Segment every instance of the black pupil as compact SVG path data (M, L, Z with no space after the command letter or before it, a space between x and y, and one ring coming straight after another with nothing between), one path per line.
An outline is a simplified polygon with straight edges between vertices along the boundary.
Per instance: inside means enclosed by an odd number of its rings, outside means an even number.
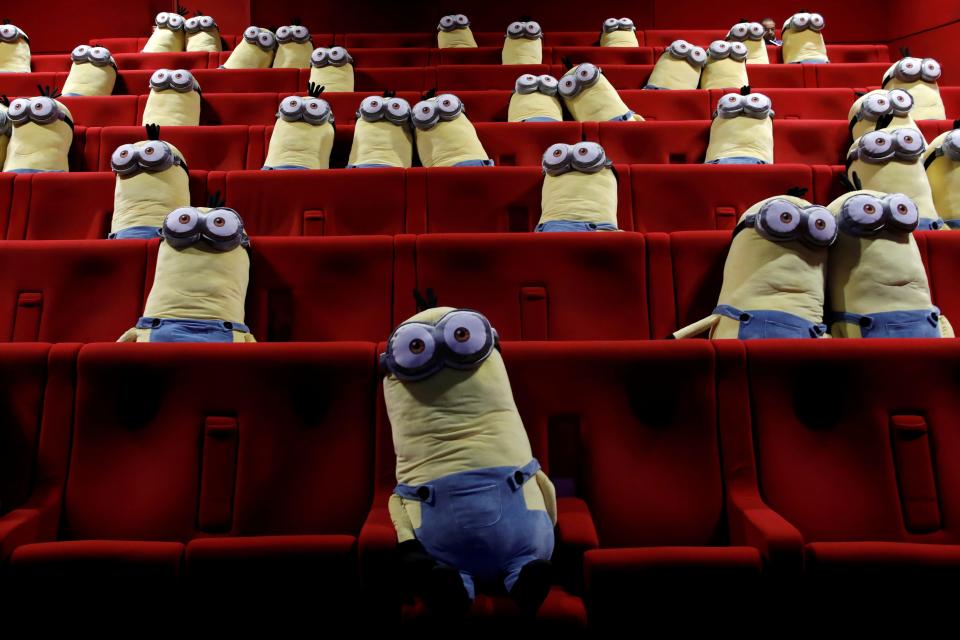
M424 342L420 339L415 339L410 342L409 346L411 353L418 354L423 352L425 347Z
M898 212L902 214L906 213L907 209L906 205L900 203L897 207Z
M459 342L463 342L467 341L470 337L470 332L466 328L460 327L455 330L454 335L455 339Z
M218 227L223 227L225 224L225 219L222 217L218 217L214 219L214 225Z
M190 216L186 214L184 214L179 217L179 222L183 224L187 224L190 220Z
M818 230L822 230L825 228L826 224L824 220L820 219L819 219L815 221L815 226Z
M792 219L792 215L788 212L783 212L780 216L781 221L785 223L789 223Z
M870 204L868 204L864 206L864 211L870 214L874 213L876 209L875 209L874 205Z

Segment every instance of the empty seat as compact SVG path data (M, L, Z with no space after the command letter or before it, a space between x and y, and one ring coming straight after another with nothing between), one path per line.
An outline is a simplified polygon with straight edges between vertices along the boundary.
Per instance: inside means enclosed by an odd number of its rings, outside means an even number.
M45 86L61 86L66 78L66 72L49 72L19 73L10 73L4 74L2 92L12 99L16 97L32 97L37 95L38 85Z
M567 58L574 65L587 62L597 65L649 65L655 62L653 49L649 47L596 47L590 46L568 47L553 47L551 63L562 64Z
M275 122L281 99L286 96L275 93L209 93L204 95L201 104L200 125L267 125ZM138 122L142 122L142 115L146 104L147 96L140 96Z
M425 47L419 48L408 47L404 48L376 48L350 49L354 62L354 68L403 67L425 67L431 64L431 49Z
M569 144L580 142L582 135L581 123L575 122L526 123L479 122L474 125L479 138L489 157L494 160L497 166L541 166L543 154L550 145L561 142Z
M400 92L422 92L436 85L433 67L386 67L380 68L372 67L354 69L355 91L379 93L388 90ZM309 77L309 69L301 69L300 74L300 84L305 87Z
M521 75L528 73L539 75L551 73L551 68L548 64L534 65L442 65L436 67L436 86L442 91L455 92L460 89L469 90L485 90L490 89L513 90L517 78Z
M137 124L142 113L142 107L139 103L138 96L132 95L111 95L113 96L67 97L58 98L70 111L75 123L89 127L122 126L132 126Z
M432 64L437 65L502 65L503 34L497 46L485 46L481 45L477 48L453 48L433 49ZM550 64L552 60L552 49L548 46L542 46L542 64Z
M436 34L420 32L414 33L347 33L339 35L338 43L350 50L368 48L395 48L400 47L407 48L411 47L426 48L435 47L437 42Z
M13 197L16 174L8 173L0 173L0 223L5 229L8 225L12 206L13 206Z
M197 70L210 68L210 52L170 52L168 53L152 53L148 54L138 53L133 54L127 53L118 53L113 56L119 70L146 70L153 71L160 68Z
M639 114L646 120L700 120L709 119L716 102L711 103L709 92L701 90L673 90L665 91L643 90L620 90L620 96L630 109Z
M643 43L651 47L668 47L674 40L683 39L697 46L706 47L715 40L725 40L728 30L724 29L657 29L644 31L644 38Z
M698 164L704 161L709 140L709 121L688 121L682 122L653 121L644 123L630 122L600 122L595 130L596 140L602 145L608 157L616 163L634 164L638 163L649 164Z
M823 87L838 87L861 88L880 84L886 71L890 66L890 62L836 64L835 63L812 65L816 74L816 86Z

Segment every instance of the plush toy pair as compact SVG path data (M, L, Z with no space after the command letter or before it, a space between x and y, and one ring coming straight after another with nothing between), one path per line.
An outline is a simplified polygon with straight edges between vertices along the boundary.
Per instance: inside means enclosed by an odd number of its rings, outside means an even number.
M617 231L618 181L611 162L600 145L594 142L581 142L573 145L558 143L550 146L543 155L542 166L544 177L541 198L541 215L536 232L580 232Z
M773 119L774 113L772 102L765 94L751 92L750 86L744 86L739 93L729 93L721 97L714 112L710 132L710 137L705 160L706 164L772 164L774 159Z
M188 11L178 6L176 12L160 12L155 16L153 31L142 51L146 53L194 51L209 52L218 52L222 50L222 44L220 30L214 18L203 15L199 12L192 18L187 19Z
M3 165L3 171L13 173L69 172L68 156L73 139L74 124L69 109L57 99L60 95L59 90L38 86L41 95L31 98L19 98L10 102L6 112L7 130L10 135L7 145Z

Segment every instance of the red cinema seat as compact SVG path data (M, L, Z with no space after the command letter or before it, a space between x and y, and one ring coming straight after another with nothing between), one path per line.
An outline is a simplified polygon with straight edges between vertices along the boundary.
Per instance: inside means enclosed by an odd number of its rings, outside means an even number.
M480 140L489 157L499 166L540 166L543 154L550 145L561 142L569 144L574 144L580 141L582 136L582 128L579 122L526 123L479 122L474 125Z
M5 230L8 226L13 205L14 187L17 174L7 173L0 173L0 224Z
M715 100L712 105L707 91L697 90L672 90L668 91L642 90L620 90L620 96L630 109L639 114L646 120L668 121L673 120L700 120L709 119L715 104Z
M945 316L956 324L960 324L960 320L953 321L953 317L960 319L960 288L956 281L957 270L960 264L960 238L950 233L939 233L929 232L915 235L921 245L926 251L926 259L928 278L934 304L938 305Z
M832 65L833 63L890 63L889 49L887 45L866 44L862 45L844 45L832 44L827 46L827 53Z
M749 207L765 198L786 193L792 187L808 188L808 198L814 193L813 174L810 167L801 165L768 165L764 166L730 165L711 166L707 165L636 165L630 170L635 230L647 232L665 232L714 229L733 229L742 213Z
M354 61L354 68L408 67L426 67L431 64L431 50L425 47L421 48L396 48L379 48L349 49Z
M710 122L701 120L678 122L602 122L597 125L597 141L602 145L608 157L616 163L631 164L701 164L704 160L709 139Z
M77 342L114 341L135 322L142 312L146 261L145 243L138 241L4 241L0 248L0 340L16 342Z
M947 119L953 119L960 118L960 87L945 87L941 86L940 91L941 97L944 103Z
M594 31L565 32L551 31L545 35L544 41L546 45L553 47L586 47L597 46L599 43L599 30ZM639 31L636 33L640 46L644 45L644 34Z
M70 56L61 54L41 54L39 55L31 55L30 61L31 71L35 73L44 72L66 72L70 70L72 63Z
M289 236L294 235L392 235L405 233L405 174L400 169L353 169L349 170L291 171L253 171L229 172L226 177L226 202L241 212L249 235Z
M48 71L46 72L22 73L8 73L4 75L2 86L2 93L7 95L11 100L16 97L33 97L37 95L37 86L61 86L63 82L57 83L60 77L66 78L66 72L61 72Z
M248 158L249 126L238 126L196 127L162 127L161 138L179 149L191 170L228 171L249 168L251 163L259 167L262 162L262 152L258 158ZM92 129L87 132L87 139L84 151L84 160L87 171L110 171L110 156L119 145L143 140L145 136L143 127L106 127L98 130Z
M646 288L645 242L641 235L609 232L582 234L525 234L423 235L416 238L416 286L422 291L432 288L441 304L480 310L489 318L504 340L562 340L647 339L649 335Z
M768 96L772 101L775 114L775 121L800 119L807 120L846 120L849 109L857 97L852 89L836 88L805 88L801 89L787 88L766 88L756 90ZM711 90L709 99L711 114L723 94L735 91L734 90Z
M205 126L234 125L268 125L275 122L280 102L284 96L276 93L212 93L204 95L201 104L200 124ZM146 96L140 96L139 116L141 119L146 102Z
M472 122L504 122L508 121L509 104L513 92L504 90L483 90L481 91L457 91L456 94L464 104L465 111Z
M91 39L88 43L89 46L102 46L108 49L114 55L123 53L127 53L131 54L140 53L147 41L147 38L129 37L112 37L110 38L99 38Z
M767 88L802 88L807 86L806 78L803 67L807 65L786 65L771 64L767 65L747 65L749 83L751 87L760 90ZM817 65L821 67L830 65Z
M138 121L143 108L139 105L138 96L129 96L118 95L110 96L83 97L79 96L58 98L70 111L76 124L88 127L123 126L134 126Z
M380 68L368 67L355 69L354 73L355 91L379 93L388 90L400 92L422 92L436 85L433 67L386 67ZM305 87L309 74L309 70L301 70L301 84Z
M168 53L118 53L113 56L119 70L144 70L153 71L160 68L196 70L209 68L211 54L207 52L170 52Z
M305 341L381 340L390 335L394 279L394 250L392 237L317 238L259 238L253 239L250 288L247 298L247 321L257 339L270 342ZM401 291L402 296L410 296L410 291Z
M501 34L498 46L487 46L481 45L476 48L445 48L432 50L432 64L437 65L502 65L502 51L503 35ZM550 63L549 48L545 48L544 55L542 61L545 65Z
M707 47L713 40L724 40L729 30L711 29L704 30L690 29L666 29L662 30L644 30L643 44L652 47L667 47L675 40L682 39L692 44L702 47Z
M832 62L828 64L821 64L813 65L816 75L816 86L823 87L838 87L861 88L880 84L886 71L891 66L889 62L837 64Z
M843 164L851 143L848 121L844 120L799 120L779 121L775 117L773 126L774 134L774 158L776 164L807 164L830 165Z
M650 65L655 62L653 49L649 47L602 47L581 46L577 47L553 47L551 63L556 64L563 63L565 59L569 59L572 64L576 65L587 62L597 65Z
M349 50L373 48L426 48L435 47L437 42L435 33L428 33L419 32L415 33L346 33L341 36L343 38L342 45Z
M300 82L299 69L197 69L193 73L203 92L208 93L255 92L287 92L302 91L306 85Z
M521 75L529 73L537 75L547 74L551 72L550 66L546 64L536 65L478 65L459 64L436 66L436 85L441 92L451 92L456 93L457 90L513 90L517 78Z
M643 89L653 69L653 65L598 64L604 75L617 90L636 90ZM566 71L564 65L553 65L553 74L559 79Z

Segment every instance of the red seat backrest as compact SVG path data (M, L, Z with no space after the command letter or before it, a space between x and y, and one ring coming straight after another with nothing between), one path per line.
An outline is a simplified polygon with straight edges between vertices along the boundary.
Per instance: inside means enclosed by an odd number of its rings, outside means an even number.
M269 125L274 123L280 102L285 95L274 93L210 93L203 96L201 107L200 123L205 126L226 125ZM146 100L146 96L141 96L140 115L141 119Z
M431 63L431 49L424 47L419 48L375 48L355 49L350 52L354 60L353 65L356 68L403 67L428 67Z
M399 92L422 92L436 85L433 67L368 67L354 69L355 91L379 93L388 90ZM309 76L309 69L301 70L301 85L305 87Z
M888 62L849 64L842 63L836 64L831 62L830 64L822 64L812 65L815 69L817 87L845 87L857 89L880 84L886 71L891 66Z
M506 122L508 118L508 112L512 91L500 90L481 90L479 91L457 91L456 94L464 104L465 111L472 122ZM414 101L410 107L414 107Z
M436 66L436 86L440 91L455 92L460 89L469 90L488 90L492 89L507 90L513 90L517 78L521 75L529 73L536 75L550 74L551 69L548 64L534 65L502 65L498 64L482 65L458 64Z
M707 90L677 90L663 91L641 90L621 90L619 93L624 102L636 113L648 120L668 121L673 120L703 120L711 118L712 108Z
M69 109L75 123L88 127L123 126L131 126L136 125L142 113L142 107L138 96L128 95L114 95L116 96L62 97L58 99Z
M934 304L938 306L945 315L954 322L956 326L960 326L960 285L957 281L957 274L960 269L960 237L954 238L952 233L929 232L917 235L918 240L923 239L926 250L926 261L930 287Z
M602 122L597 125L597 140L603 147L608 157L616 163L635 164L701 164L704 160L708 143L710 125L708 121L660 122Z
M207 52L165 52L163 53L118 53L113 56L119 70L145 70L154 71L161 68L172 69L182 69L193 70L209 68L211 54Z
M651 47L667 47L675 40L682 39L692 44L702 47L707 47L713 40L725 40L728 29L662 29L664 30L644 30L644 44Z
M604 47L581 46L577 47L553 47L551 63L556 64L562 64L567 57L574 66L586 62L596 65L651 65L655 62L653 49L649 47Z
M417 47L422 48L435 47L437 42L436 33L418 32L416 33L346 33L339 37L342 41L342 45L348 49L379 48Z
M550 145L557 143L575 144L582 139L582 128L579 122L526 123L478 122L473 124L480 140L489 157L494 160L497 166L540 166L543 154Z
M847 120L791 120L779 121L775 118L773 123L775 164L789 163L830 165L843 164L851 143L849 128Z
M183 155L190 169L210 171L228 171L248 168L248 126L230 126L200 127L162 127L161 138L178 148ZM145 140L144 129L140 127L106 127L98 130L92 129L87 132L87 142L84 153L86 169L93 171L110 171L110 156L119 145ZM100 141L95 145L91 145L92 137Z

